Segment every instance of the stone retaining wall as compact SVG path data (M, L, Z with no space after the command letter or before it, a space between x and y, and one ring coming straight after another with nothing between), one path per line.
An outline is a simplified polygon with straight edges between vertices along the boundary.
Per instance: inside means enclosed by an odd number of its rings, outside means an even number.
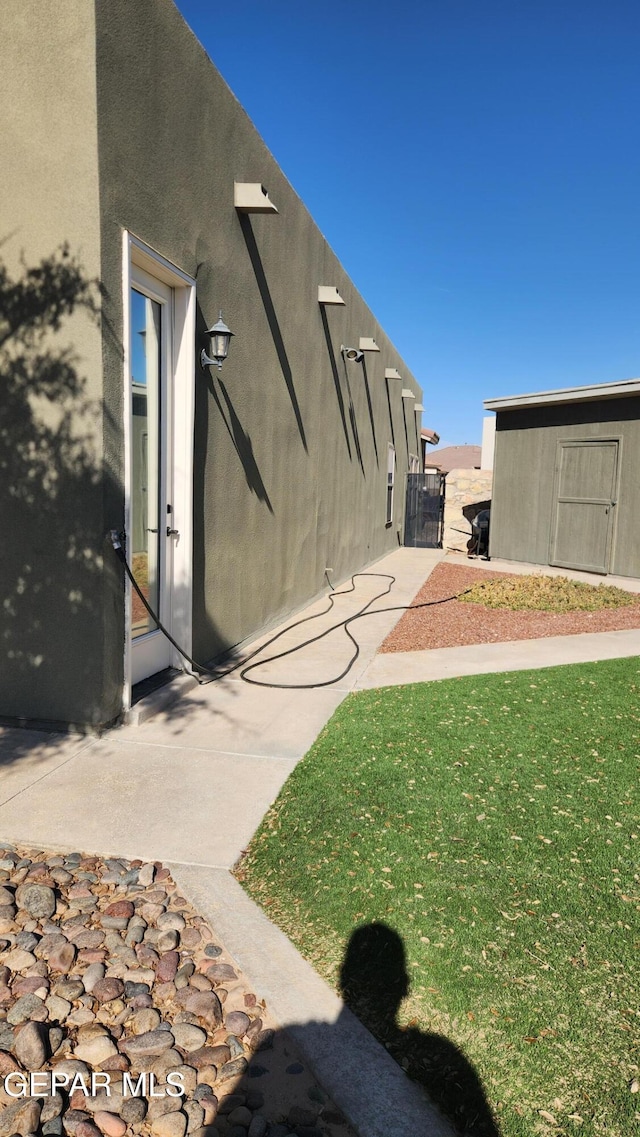
M447 474L446 479L444 518L443 548L463 552L467 552L467 543L471 535L471 520L481 508L490 503L492 490L492 470L454 469Z

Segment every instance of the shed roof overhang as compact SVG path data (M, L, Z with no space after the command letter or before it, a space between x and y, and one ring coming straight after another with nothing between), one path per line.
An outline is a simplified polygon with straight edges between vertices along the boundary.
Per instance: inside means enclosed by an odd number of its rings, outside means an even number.
M620 398L640 395L640 377L615 382L568 388L485 400L484 407L488 410L496 412L555 404L573 403Z

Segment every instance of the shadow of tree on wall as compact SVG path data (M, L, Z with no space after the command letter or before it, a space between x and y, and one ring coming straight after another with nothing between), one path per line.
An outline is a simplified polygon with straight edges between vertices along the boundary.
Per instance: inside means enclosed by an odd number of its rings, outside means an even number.
M65 245L33 267L22 263L22 272L15 280L0 260L0 381L2 385L0 428L0 469L3 528L2 569L3 620L0 635L5 672L1 682L0 715L9 719L100 722L102 691L102 607L95 581L102 572L102 469L94 449L96 408L89 401L74 351L55 335L75 310L84 310L89 320L98 320L97 288Z

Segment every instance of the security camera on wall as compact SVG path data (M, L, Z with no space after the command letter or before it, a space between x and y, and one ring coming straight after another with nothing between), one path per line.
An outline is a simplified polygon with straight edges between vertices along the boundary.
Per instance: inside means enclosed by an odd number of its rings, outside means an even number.
M365 353L361 350L353 348L348 348L343 345L341 351L345 359L357 362L362 362Z

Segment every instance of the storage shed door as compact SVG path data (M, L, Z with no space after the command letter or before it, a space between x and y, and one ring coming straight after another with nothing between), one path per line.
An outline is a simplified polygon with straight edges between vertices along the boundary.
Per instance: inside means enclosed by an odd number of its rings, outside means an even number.
M550 563L558 566L602 573L608 573L611 552L616 495L618 462L618 440L559 442L556 470L556 500L550 554Z

